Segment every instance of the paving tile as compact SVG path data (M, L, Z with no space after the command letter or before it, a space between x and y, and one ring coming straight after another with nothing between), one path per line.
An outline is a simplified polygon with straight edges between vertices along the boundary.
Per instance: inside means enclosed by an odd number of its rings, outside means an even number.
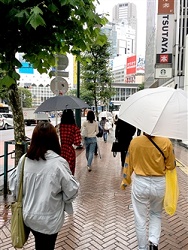
M112 140L105 143L99 139L99 145L102 157L102 160L98 156L94 157L92 170L89 174L86 167L85 150L76 150L77 157L76 176L80 183L80 187L79 194L73 204L74 210L73 216L66 215L64 224L58 235L55 250L137 250L137 243L134 222L134 218L133 211L131 207L131 203L130 186L124 191L120 190L120 185L122 177L122 171L120 157L120 153L114 158L111 152L111 146ZM188 169L187 154L187 150L175 144L175 155L184 166L177 169L180 191L179 201L177 210L174 216L170 216L163 212L162 217L162 230L159 247L160 250L188 250L188 185L188 176L183 169ZM10 250L14 249L11 244L10 235L10 219L11 215L10 211L5 207L5 203L0 196L0 250ZM23 249L30 250L34 250L34 239L31 233L28 241L25 245ZM10 201L10 196L7 201Z

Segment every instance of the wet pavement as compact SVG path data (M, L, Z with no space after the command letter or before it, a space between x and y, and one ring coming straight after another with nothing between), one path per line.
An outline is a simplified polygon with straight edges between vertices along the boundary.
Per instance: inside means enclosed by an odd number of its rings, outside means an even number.
M87 172L85 153L85 149L77 149L77 163L75 176L80 183L80 187L79 194L73 204L74 208L74 212L73 216L67 215L61 231L59 232L56 244L56 250L70 250L74 249L79 250L108 250L112 249L117 250L137 250L137 243L134 225L133 212L131 204L130 187L123 191L120 189L120 185L122 177L122 172L119 152L115 158L111 151L111 146L114 139L113 132L108 136L108 142L104 143L102 139L98 139L101 157L95 155L91 172ZM163 212L162 227L162 232L160 240L159 249L168 250L188 250L188 153L188 149L184 148L174 141L174 148L178 167L177 169L180 192L179 200L177 210L174 216L170 216ZM3 197L0 195L0 250L8 250L15 249L11 246L10 233L10 209L7 208L7 204L3 201ZM32 234L23 249L34 250L34 240ZM11 201L11 196L8 196L7 201L8 205Z

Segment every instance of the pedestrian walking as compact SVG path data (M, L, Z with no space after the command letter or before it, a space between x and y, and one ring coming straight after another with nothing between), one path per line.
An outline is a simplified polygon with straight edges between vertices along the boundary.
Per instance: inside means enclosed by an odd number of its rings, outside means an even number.
M105 118L107 117L101 117L101 119L100 124L103 129L103 139L106 144L107 140L107 139L110 127L109 125L110 125L107 119Z
M75 150L73 146L80 146L81 142L81 133L80 129L76 124L73 111L70 109L66 109L68 110L64 110L61 117L61 121L59 131L60 131L61 151L61 156L67 160L69 164L72 173L74 176L76 164L76 155Z
M116 140L117 140L120 146L121 150L120 155L121 153L121 166L124 167L126 154L129 146L130 142L132 139L136 131L136 128L132 125L120 119L118 119L116 123L115 136Z
M95 121L95 115L93 111L91 110L89 110L87 114L87 120L83 122L81 131L85 131L84 134L84 142L86 150L87 167L89 172L92 170L91 167L92 162L93 158L93 157L97 143L97 139L96 136L99 132L98 123L99 122Z
M165 191L165 173L166 169L171 170L175 168L175 158L171 141L167 138L150 136L144 133L145 134L134 138L130 143L123 172L123 179L120 188L125 189L127 185L131 185L131 176L134 172L132 185L131 196L134 213L135 225L138 244L138 249L147 250L149 241L149 250L158 250L158 246L161 232L161 221ZM149 219L149 234L147 238L147 230L146 226ZM161 150L161 153L159 149L149 140L153 140Z
M16 198L18 194L18 185L23 161L25 158L23 180L23 195L22 199L23 205L23 217L26 227L33 233L35 240L35 250L52 250L54 249L57 236L62 227L65 217L64 212L73 213L72 202L77 195L79 184L71 173L68 162L60 156L61 152L61 148L56 130L54 126L48 122L40 122L35 128L33 132L30 145L26 154L20 158L17 168L10 174L9 185L10 189Z

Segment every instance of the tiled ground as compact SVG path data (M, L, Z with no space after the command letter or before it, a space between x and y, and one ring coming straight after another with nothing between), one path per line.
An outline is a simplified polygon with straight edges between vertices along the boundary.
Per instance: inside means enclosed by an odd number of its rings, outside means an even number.
M74 249L79 250L132 250L137 249L137 244L134 226L133 213L131 208L130 191L130 187L125 191L120 190L120 186L122 175L119 154L114 158L110 151L111 147L112 137L108 137L110 142L105 143L100 139L99 144L102 157L96 156L94 158L92 171L89 173L86 167L85 151L81 150L76 150L78 156L77 161L76 177L80 183L79 195L74 203L74 216L67 216L63 227L58 236L55 250L70 250ZM175 147L176 155L180 162L184 162L185 167L178 168L178 174L180 189L180 193L179 202L176 214L171 217L163 213L162 229L162 233L160 241L159 249L168 250L188 250L188 181L186 171L182 170L188 168L187 155L187 150L177 145ZM9 250L14 249L11 245L9 228L10 212L4 208L4 203L1 196L0 215L0 250ZM34 243L32 234L23 249L34 250Z

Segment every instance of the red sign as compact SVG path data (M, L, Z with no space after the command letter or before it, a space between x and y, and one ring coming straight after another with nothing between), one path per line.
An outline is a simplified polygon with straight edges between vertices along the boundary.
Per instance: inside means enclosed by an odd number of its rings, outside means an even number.
M136 74L136 55L132 56L127 58L126 71L126 75L135 74Z
M174 0L158 0L158 12L159 16L161 14L174 14Z
M157 54L156 57L156 63L164 64L168 63L172 63L172 54Z

